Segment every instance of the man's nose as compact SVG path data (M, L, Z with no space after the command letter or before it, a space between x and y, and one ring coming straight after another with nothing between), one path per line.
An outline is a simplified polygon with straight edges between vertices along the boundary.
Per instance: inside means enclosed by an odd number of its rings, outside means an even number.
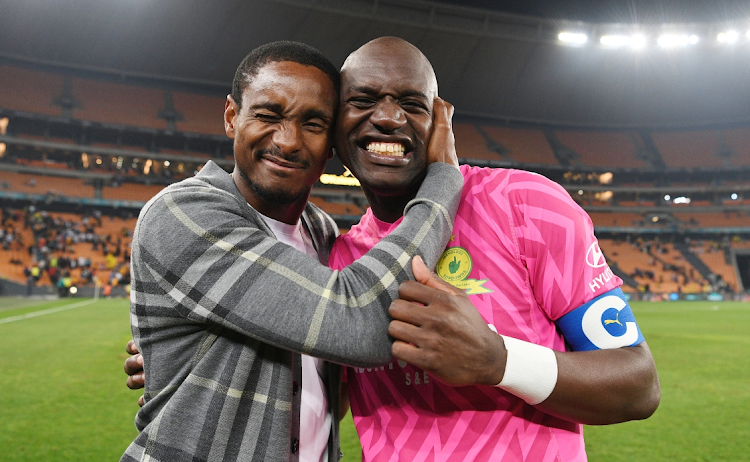
M302 144L302 132L296 123L285 121L278 126L273 135L273 141L283 152L288 153L294 152L300 149Z
M386 97L378 103L370 118L371 123L383 132L391 132L405 125L406 123L406 117L404 111L400 106L397 101L390 97Z

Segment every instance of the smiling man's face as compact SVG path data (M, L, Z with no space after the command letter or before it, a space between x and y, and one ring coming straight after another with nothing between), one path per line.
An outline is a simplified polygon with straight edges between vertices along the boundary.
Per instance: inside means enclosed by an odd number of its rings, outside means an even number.
M331 129L335 113L336 96L333 84L328 76L318 68L288 61L267 63L252 79L244 91L240 110L230 96L225 109L225 126L228 136L234 139L234 151L237 175L235 181L248 202L260 212L272 217L268 210L283 205L306 201L312 186L319 178L332 155L331 146Z
M406 194L417 189L426 175L427 159L427 146L432 130L433 99L437 94L437 85L433 70L425 57L414 47L403 40L392 38L383 38L369 43L353 53L346 61L341 72L341 92L339 114L336 127L336 150L342 161L359 180L365 190L381 196L392 196Z

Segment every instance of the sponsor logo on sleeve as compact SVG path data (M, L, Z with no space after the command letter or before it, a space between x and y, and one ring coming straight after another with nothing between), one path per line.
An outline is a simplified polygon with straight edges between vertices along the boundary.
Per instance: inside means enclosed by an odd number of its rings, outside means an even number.
M589 248L586 255L586 262L590 267L595 268L599 268L607 265L606 261L600 248L597 242L593 242Z

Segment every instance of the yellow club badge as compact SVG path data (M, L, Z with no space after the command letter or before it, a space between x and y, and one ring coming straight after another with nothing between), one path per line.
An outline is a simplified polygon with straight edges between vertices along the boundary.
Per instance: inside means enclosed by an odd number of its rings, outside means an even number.
M461 247L450 247L444 251L437 263L436 268L436 272L439 277L450 284L458 288L466 290L468 295L484 294L494 292L482 285L489 279L477 280L468 278L473 266L472 259L468 251Z

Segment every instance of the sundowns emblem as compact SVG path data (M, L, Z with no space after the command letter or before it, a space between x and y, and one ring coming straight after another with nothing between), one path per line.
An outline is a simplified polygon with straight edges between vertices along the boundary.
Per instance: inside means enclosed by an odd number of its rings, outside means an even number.
M483 286L489 279L477 280L468 278L473 266L472 259L468 251L461 247L450 247L444 251L437 263L436 268L436 272L439 277L450 284L458 288L466 290L467 295L486 294L494 291Z

